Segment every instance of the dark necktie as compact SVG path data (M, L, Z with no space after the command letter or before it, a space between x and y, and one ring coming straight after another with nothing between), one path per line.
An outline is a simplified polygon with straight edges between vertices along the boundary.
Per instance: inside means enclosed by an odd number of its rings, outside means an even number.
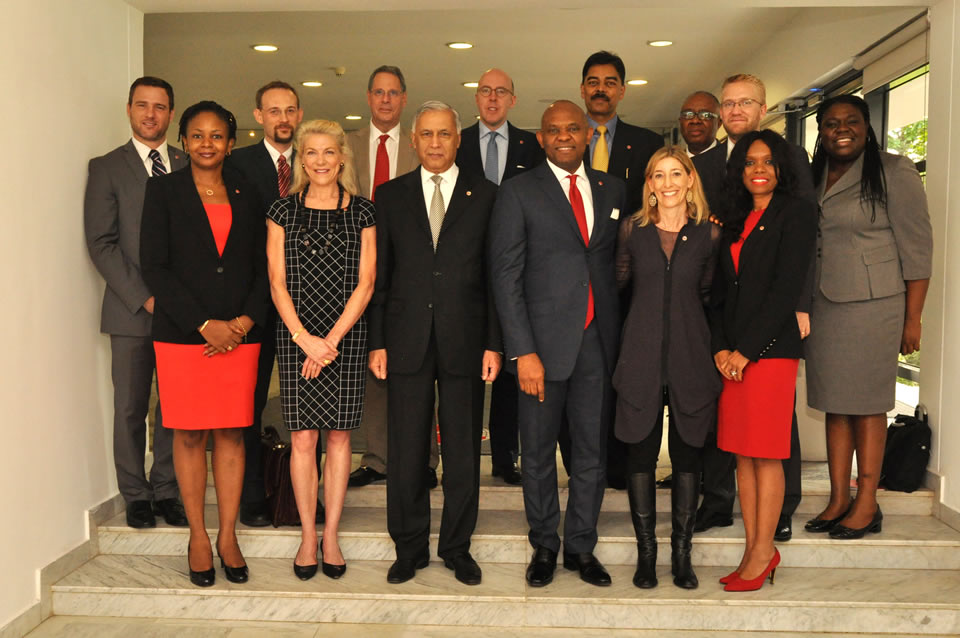
M376 156L373 187L371 191L371 200L375 200L375 191L379 185L389 180L390 167L389 158L385 144L387 139L389 139L389 135L383 134L379 136L379 143Z
M160 154L156 149L151 149L148 154L148 158L152 161L152 176L158 176L166 174L167 172Z
M576 184L577 175L572 174L567 176L570 180L569 198L578 226L585 244L589 246L589 233L586 218L583 200ZM594 302L591 283L588 288L588 304L584 330L589 326L594 317Z
M284 155L281 154L278 159L277 163L278 181L278 190L280 198L288 197L290 184L290 167Z
M484 167L485 177L490 181L499 185L499 160L497 140L499 134L493 130L488 137L488 142L486 152L486 157Z

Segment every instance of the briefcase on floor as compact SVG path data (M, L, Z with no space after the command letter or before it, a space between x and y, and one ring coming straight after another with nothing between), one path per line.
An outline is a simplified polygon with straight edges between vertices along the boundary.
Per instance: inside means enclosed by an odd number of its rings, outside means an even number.
M274 528L284 525L300 526L300 519L296 504L290 473L290 459L291 453L290 444L282 440L274 427L268 426L264 428L261 441L264 470L265 493L267 506Z

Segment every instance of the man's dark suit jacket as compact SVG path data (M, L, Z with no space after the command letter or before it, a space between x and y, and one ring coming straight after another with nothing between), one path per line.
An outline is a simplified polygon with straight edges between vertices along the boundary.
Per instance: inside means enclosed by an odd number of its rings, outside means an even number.
M664 146L664 137L648 129L628 124L619 118L615 130L612 147L609 152L608 174L616 176L625 181L629 207L623 212L631 214L642 207L642 201L645 170L650 158L656 150ZM583 159L586 165L591 166L589 145Z
M262 214L266 214L273 202L280 198L279 191L277 169L266 147L266 141L262 140L261 142L234 150L227 160L227 165L231 165L240 171L247 180L256 190L259 201L260 199ZM295 151L291 156L291 187L293 182L293 165L297 159Z
M731 238L727 232L721 242L718 269L713 281L710 303L710 317L713 353L723 350L737 350L752 362L762 358L802 358L803 346L794 313L801 296L809 263L813 255L817 225L817 206L805 200L776 193L753 230L745 240L739 258L739 269L735 270L730 252Z
M377 234L377 274L375 292L370 305L368 345L370 350L387 348L389 373L412 374L419 370L430 343L430 336L433 331L440 367L449 374L471 376L479 375L484 350L502 351L500 327L489 291L485 249L490 215L498 187L480 175L460 170L441 228L435 253L421 181L421 172L419 168L379 186L376 200Z
M545 378L549 381L565 380L572 374L584 333L589 284L593 285L595 321L602 344L608 373L612 373L617 358L620 324L614 262L614 251L620 218L627 214L625 184L618 178L586 168L593 196L594 223L589 245L585 245L570 204L561 185L545 161L535 168L504 183L499 192L491 223L490 248L493 289L504 335L505 355L515 373L515 357L536 352L545 368Z
M187 167L164 176L150 178L147 183L141 227L140 252L144 279L157 299L151 336L157 341L200 345L206 341L196 329L208 319L230 320L244 314L250 316L256 324L249 337L249 341L260 342L260 327L265 320L268 291L265 248L266 226L254 188L237 172L225 166L223 177L232 211L232 223L223 254L219 255L203 204L194 184L191 169Z
M507 122L508 132L508 146L506 164L500 182L504 181L533 168L544 161L545 155L537 140L536 135L520 129ZM480 126L478 122L461 130L461 140L457 155L456 163L463 170L485 176L480 147Z

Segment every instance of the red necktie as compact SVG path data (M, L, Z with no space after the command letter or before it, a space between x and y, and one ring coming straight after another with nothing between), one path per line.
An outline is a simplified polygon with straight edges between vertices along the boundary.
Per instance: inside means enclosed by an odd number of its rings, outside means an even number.
M377 149L373 187L371 191L371 200L375 200L375 191L379 185L389 180L390 164L385 144L387 139L389 139L389 135L384 134L379 136L379 144Z
M284 198L288 196L290 184L290 167L284 155L281 154L278 159L277 163L278 179L278 190L280 198Z
M589 236L583 200L576 184L577 175L572 174L567 176L570 180L569 199L580 231L585 244L589 246ZM594 302L592 290L592 283L590 283L588 289L588 305L584 330L589 326L594 317Z

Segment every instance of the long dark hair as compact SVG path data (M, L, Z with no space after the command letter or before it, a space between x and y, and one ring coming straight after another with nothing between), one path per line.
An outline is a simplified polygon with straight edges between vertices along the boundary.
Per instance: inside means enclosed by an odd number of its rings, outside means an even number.
M862 98L852 95L839 95L828 99L821 103L816 112L816 121L819 128L827 111L836 104L847 104L859 109L867 128L867 135L863 155L863 165L860 189L860 203L870 202L872 211L871 222L875 221L877 204L885 208L887 201L885 176L880 154L881 148L870 122L869 106ZM822 136L818 133L812 161L812 167L814 184L817 189L821 185L828 160L828 153L822 148Z
M192 105L185 109L181 116L179 123L178 141L182 140L186 135L188 124L198 114L204 112L209 112L214 114L228 126L228 139L236 141L237 123L236 119L232 113L224 107L212 100L205 100Z
M768 129L747 133L736 143L727 163L726 179L724 185L726 205L721 218L724 224L724 230L734 238L738 237L743 230L744 222L753 206L753 197L744 184L743 179L748 149L755 141L760 141L767 145L770 150L776 171L777 183L774 192L791 195L795 194L798 180L789 159L790 145L775 131Z

